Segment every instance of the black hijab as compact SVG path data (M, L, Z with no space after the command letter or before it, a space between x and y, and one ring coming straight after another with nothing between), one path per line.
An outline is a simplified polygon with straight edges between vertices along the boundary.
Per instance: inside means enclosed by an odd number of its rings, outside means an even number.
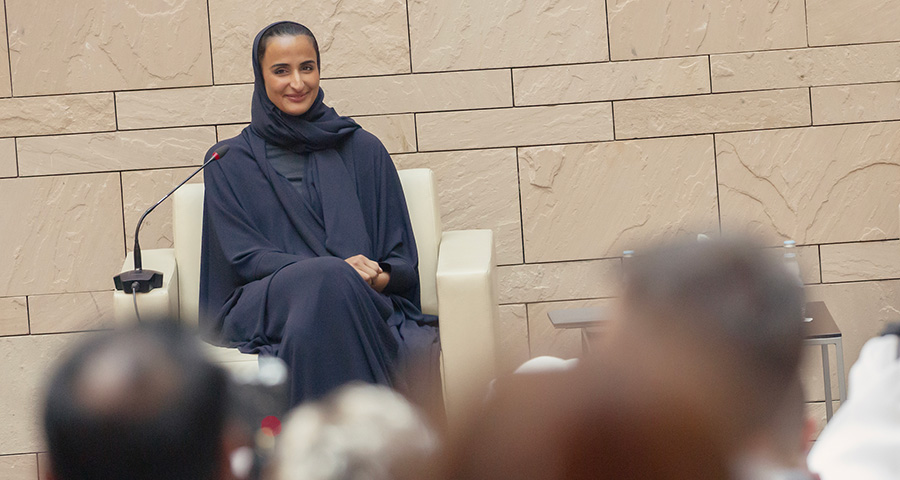
M334 109L324 104L324 91L320 88L316 98L308 111L298 116L286 114L273 104L267 95L258 52L259 43L264 34L272 28L282 24L293 24L305 29L307 28L294 22L276 22L261 30L257 35L253 43L252 56L254 75L254 90L251 106L251 129L268 143L299 153L305 153L334 148L340 144L359 127L352 119L338 115Z

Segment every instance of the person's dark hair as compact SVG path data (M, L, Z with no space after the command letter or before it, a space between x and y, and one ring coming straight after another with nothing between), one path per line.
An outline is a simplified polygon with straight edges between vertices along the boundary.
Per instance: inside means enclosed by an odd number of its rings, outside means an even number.
M74 350L55 373L48 386L44 411L44 423L52 471L59 480L150 479L212 479L218 474L222 456L222 437L228 409L226 373L203 357L193 336L172 325L156 325L99 334Z
M760 398L760 409L771 410L780 400L780 395L796 375L799 364L804 332L802 288L797 278L792 276L779 259L779 252L746 240L726 238L702 243L691 241L669 245L633 259L626 272L623 300L626 309L634 314L627 322L637 322L639 328L660 338L668 337L689 340L696 353L711 362L725 362L736 370L733 378L750 386L747 391Z
M270 40L275 37L290 36L304 36L309 37L316 53L316 67L321 70L319 47L316 39L312 32L305 26L295 22L283 21L274 24L267 28L260 38L257 48L257 59L261 63Z

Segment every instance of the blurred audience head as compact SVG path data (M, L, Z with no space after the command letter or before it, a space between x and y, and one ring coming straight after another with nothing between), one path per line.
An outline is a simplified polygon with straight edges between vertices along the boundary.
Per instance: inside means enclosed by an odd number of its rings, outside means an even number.
M399 394L386 387L360 384L352 384L342 388L323 400L301 405L290 413L279 437L269 478L273 480L378 480L422 478L438 447L438 438L417 410Z
M442 477L457 480L495 479L540 480L636 479L685 480L730 478L728 462L702 412L677 398L671 399L655 385L641 382L613 370L594 370L580 364L574 368L549 372L517 374L499 378L495 384L494 393L485 406L452 440Z
M780 407L785 392L797 374L804 331L802 288L773 251L746 240L724 238L715 241L674 243L635 257L626 270L623 293L617 312L598 354L607 368L620 368L633 377L658 386L670 397L676 396L705 406L712 421L719 424L723 440L737 449Z
M226 373L203 357L195 338L173 324L165 323L96 334L69 354L49 382L44 409L44 424L49 451L51 475L57 480L152 479L181 479L188 480L224 478L228 463L223 446L228 404Z

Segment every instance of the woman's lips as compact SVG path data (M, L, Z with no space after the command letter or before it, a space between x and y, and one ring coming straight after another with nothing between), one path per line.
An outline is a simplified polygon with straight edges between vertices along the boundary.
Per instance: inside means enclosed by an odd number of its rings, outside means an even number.
M286 98L293 102L301 102L306 98L307 94L294 94L292 95L285 95Z

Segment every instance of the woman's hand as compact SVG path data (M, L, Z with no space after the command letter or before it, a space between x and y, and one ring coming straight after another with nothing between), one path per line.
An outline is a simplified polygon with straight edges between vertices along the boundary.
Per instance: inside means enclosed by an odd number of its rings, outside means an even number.
M370 286L380 293L386 286L390 277L388 273L383 271L377 262L369 259L363 255L359 254L344 260L351 265Z

